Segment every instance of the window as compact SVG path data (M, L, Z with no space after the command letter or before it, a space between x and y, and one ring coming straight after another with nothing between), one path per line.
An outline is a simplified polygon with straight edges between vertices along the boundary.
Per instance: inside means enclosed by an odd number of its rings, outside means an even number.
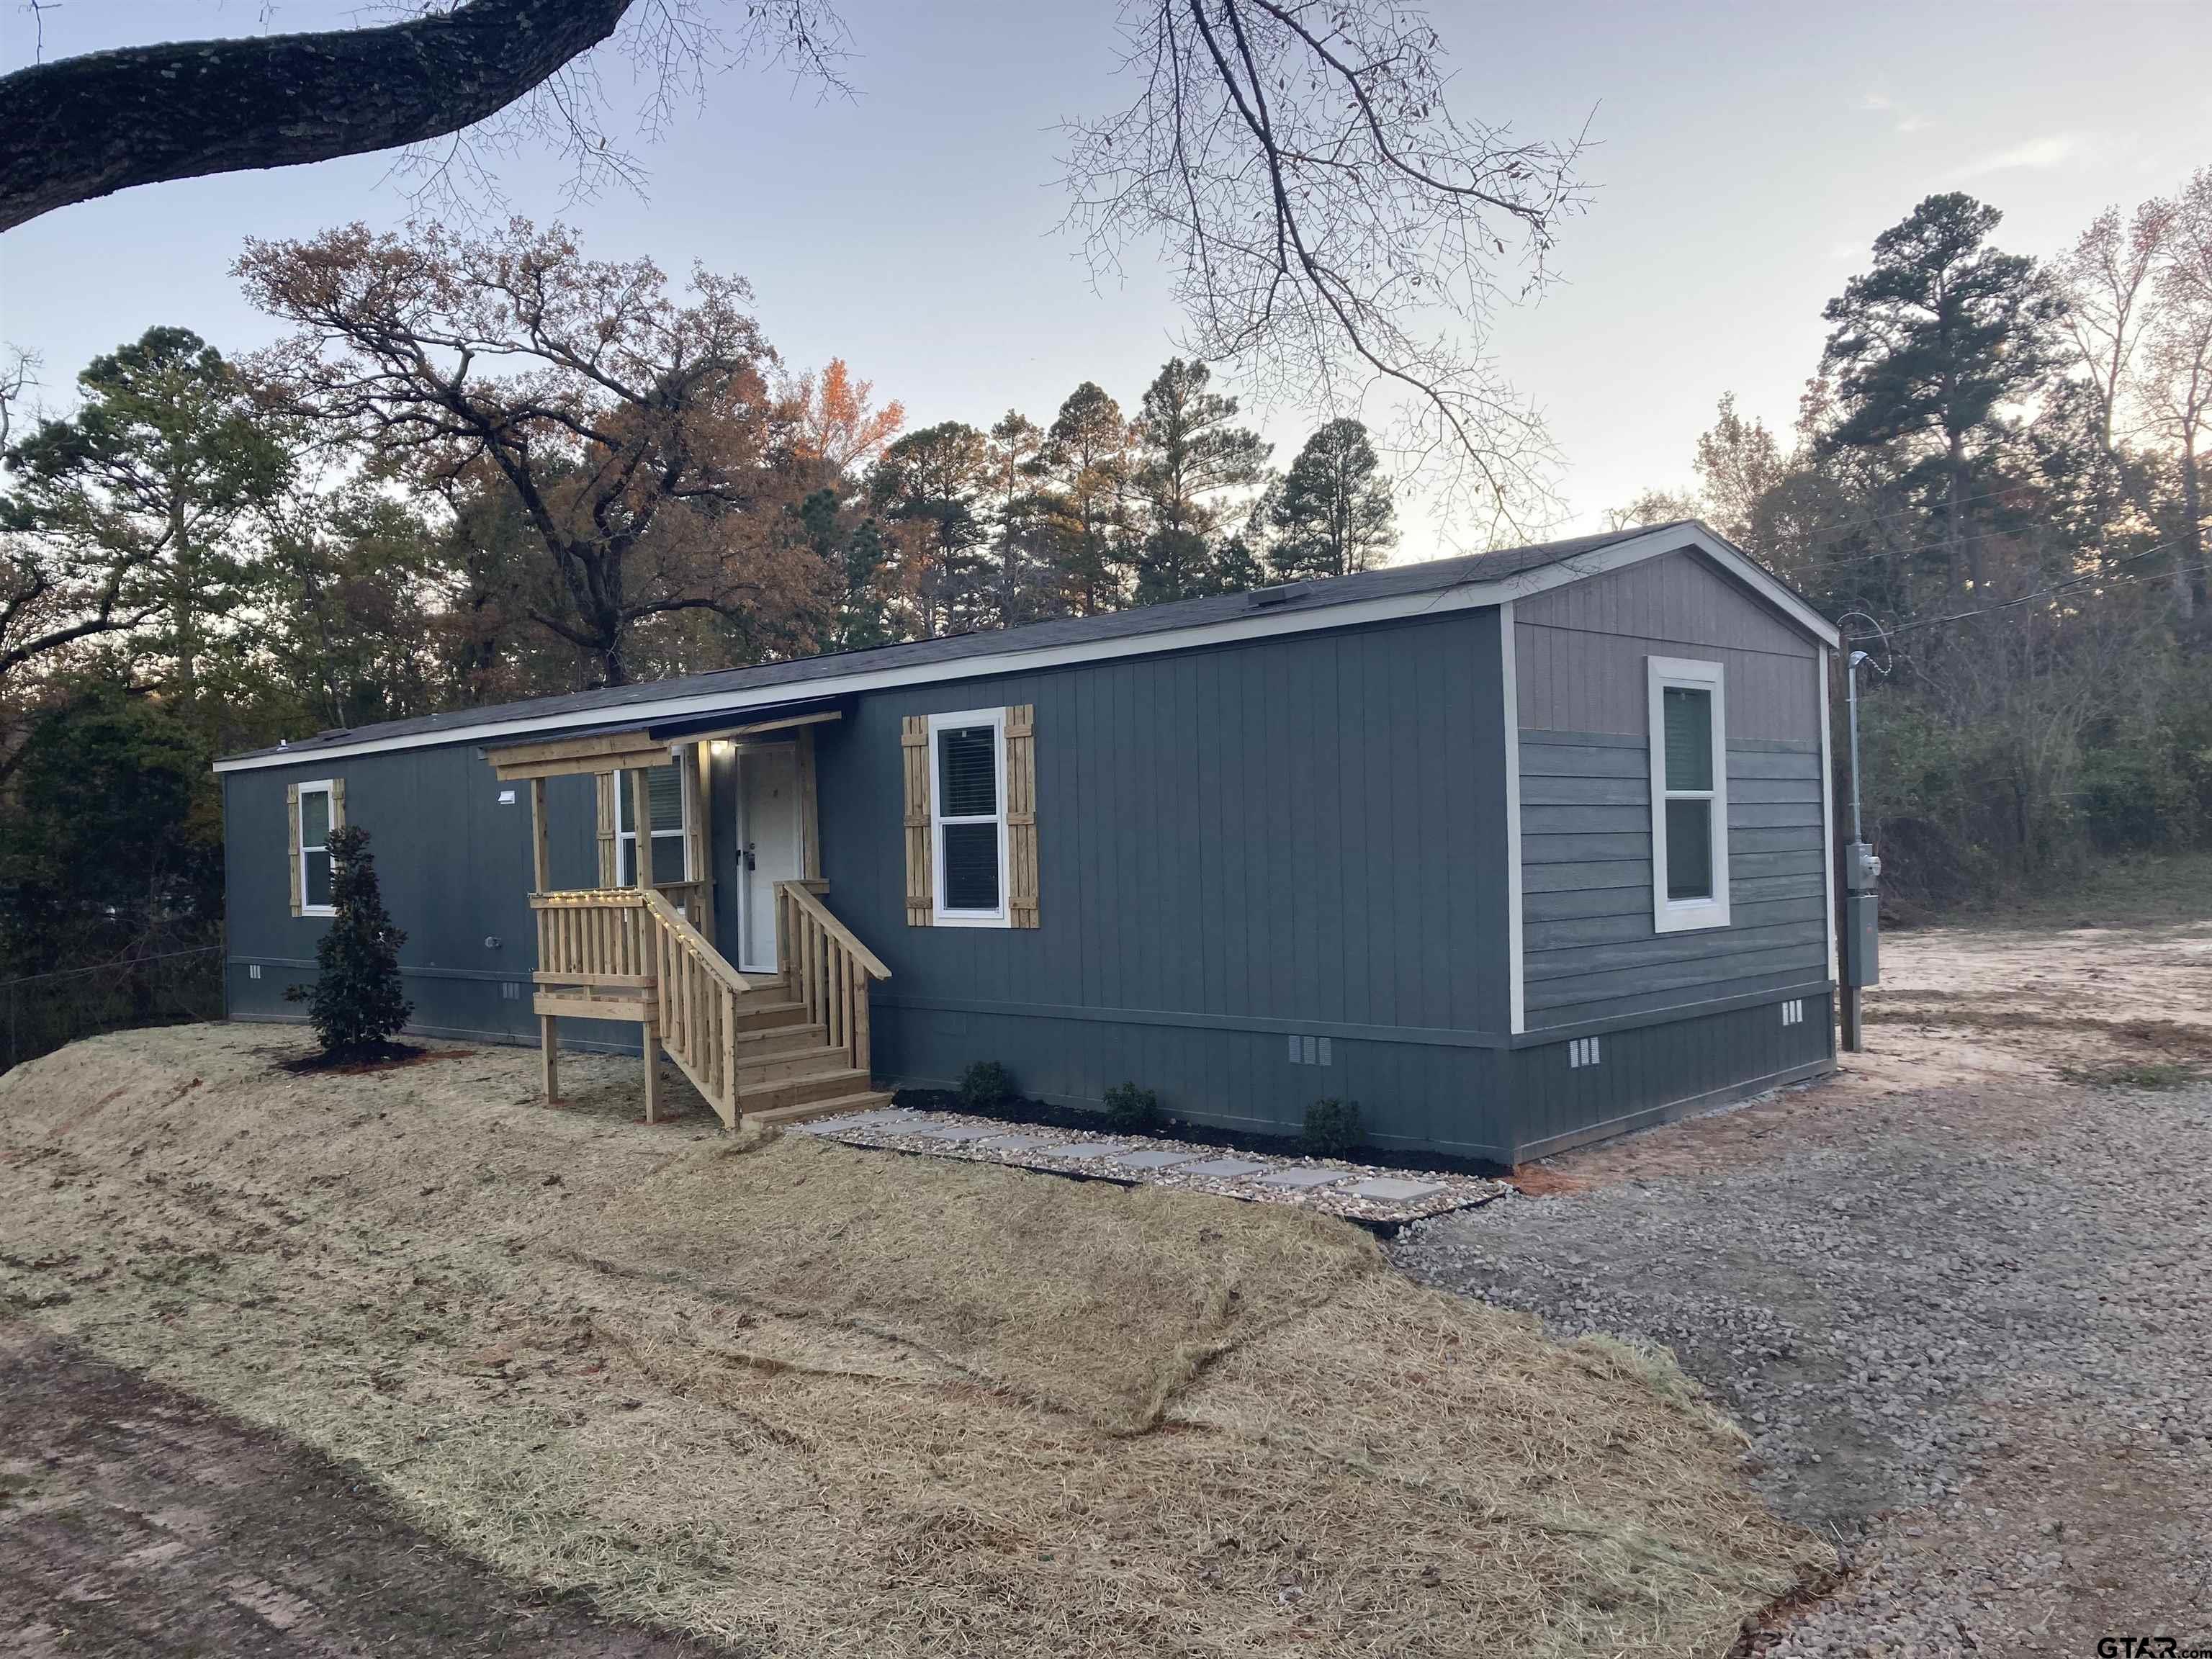
M672 764L646 770L651 880L657 884L689 879L684 793L678 769ZM614 774L617 808L616 885L635 885L636 835L630 777L627 772Z
M939 925L1008 926L1004 709L933 715L929 720L932 787L930 799L935 920Z
M332 902L332 873L328 837L332 826L332 781L328 780L299 785L297 800L299 848L300 915L326 916L336 915Z
M1724 697L1722 665L1715 661L1649 658L1650 778L1655 928L1662 933L1723 927L1729 923L1729 902Z

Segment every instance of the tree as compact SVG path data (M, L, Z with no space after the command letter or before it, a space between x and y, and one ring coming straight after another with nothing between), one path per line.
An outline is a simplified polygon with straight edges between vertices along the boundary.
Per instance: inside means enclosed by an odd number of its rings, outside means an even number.
M555 602L530 605L531 617L584 653L598 684L629 683L633 633L641 620L694 610L745 619L759 606L791 605L806 574L789 568L784 544L762 532L787 485L767 464L780 436L764 375L775 356L743 306L751 295L744 280L695 270L689 304L678 304L651 260L619 264L586 259L570 234L516 220L487 238L461 238L434 226L410 239L353 226L302 242L251 242L237 269L255 303L302 331L261 364L291 409L359 440L389 473L426 490L483 489L495 477L513 492L558 581Z
M1124 11L1125 67L1137 94L1121 112L1067 126L1068 224L1103 280L1135 245L1164 259L1202 359L1240 362L1300 399L1343 412L1376 382L1406 398L1405 446L1453 459L1455 489L1508 522L1547 502L1551 453L1540 421L1480 349L1491 314L1512 295L1541 288L1560 222L1585 199L1575 173L1580 144L1521 141L1504 124L1455 117L1440 37L1425 17L1384 0L1180 0ZM307 161L447 138L440 152L415 154L423 189L464 181L517 140L548 142L574 162L579 191L640 176L607 114L606 86L636 85L648 139L726 62L765 59L836 90L845 33L823 0L765 0L713 10L702 0L394 0L404 16L382 27L137 47L39 64L0 79L10 119L0 141L0 227L134 184ZM600 76L586 54L605 43L630 58L629 71Z
M1965 529L1974 466L1993 441L2002 405L2034 387L2051 365L2048 332L2060 309L2057 298L2030 258L1997 252L1987 241L2002 216L1996 210L1956 192L1929 197L1909 217L1875 238L1874 269L1852 279L1822 313L1832 326L1823 367L1835 372L1842 416L1827 435L1832 446L1900 445L1914 475L1942 489L1944 544L1949 586L1954 597L1981 580L1979 546Z
M289 483L291 459L270 421L252 410L245 379L221 354L188 330L157 326L131 344L95 360L77 377L83 400L76 415L42 422L7 457L19 483L5 506L10 543L7 592L0 599L0 676L76 641L160 621L159 652L169 660L171 686L187 706L195 700L211 617L234 610L247 569L234 543L243 520L274 501Z
M1062 609L1085 616L1119 608L1127 566L1127 488L1130 467L1130 435L1118 404L1095 382L1085 381L1063 403L1049 430L1041 459L1050 490L1046 503Z
M1279 580L1345 575L1363 570L1379 562L1397 539L1391 488L1364 426L1355 419L1341 418L1326 423L1310 436L1285 476L1273 516L1279 538L1272 561Z
M904 426L903 405L895 399L880 409L873 408L873 382L854 380L844 360L833 356L817 377L811 374L800 376L784 389L784 398L792 404L793 447L799 459L823 468L829 477L840 477L876 459Z
M2126 398L2144 328L2151 319L2154 274L2172 225L2171 206L2154 200L2142 205L2124 226L2118 208L2107 208L2054 264L2053 274L2065 297L2059 337L2096 399L2099 437L2108 456L2116 451L2120 411Z
M999 565L994 577L996 619L1002 627L1034 620L1049 606L1048 528L1038 483L1045 470L1046 433L1022 413L1010 409L989 431L990 506Z
M1213 567L1212 538L1218 514L1212 502L1223 490L1249 487L1259 477L1270 447L1255 434L1231 424L1238 410L1236 398L1209 391L1210 370L1204 362L1172 357L1146 391L1133 430L1137 449L1130 476L1131 491L1144 507L1146 530L1137 556L1137 597L1139 603L1154 603L1220 591L1219 574Z
M891 524L903 571L901 590L915 607L922 637L975 627L988 600L988 573L980 551L988 539L983 497L992 471L985 435L964 422L949 422L909 433L890 446L871 472L870 495L879 513Z
M2208 584L2202 468L2203 447L2212 430L2212 167L2197 172L2170 210L2169 231L2155 278L2159 309L2148 343L2153 369L2149 403L2154 429L2174 443L2179 452L2182 529L2174 568L2173 596L2185 618L2204 605Z
M1788 473L1787 463L1777 440L1759 420L1746 421L1736 411L1734 392L1724 392L1720 398L1716 424L1698 439L1694 465L1702 487L1701 510L1691 515L1707 519L1719 532L1741 546L1757 550L1765 538L1759 524L1772 494Z
M329 832L334 917L316 948L318 976L313 988L289 987L286 1000L305 1001L325 1058L340 1059L372 1053L403 1028L412 1009L405 995L397 951L407 935L393 925L383 905L366 830L350 825Z

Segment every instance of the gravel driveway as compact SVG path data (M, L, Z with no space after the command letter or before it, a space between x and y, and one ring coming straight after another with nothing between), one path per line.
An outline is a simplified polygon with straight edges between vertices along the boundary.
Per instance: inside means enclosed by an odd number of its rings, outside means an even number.
M2080 1063L2086 1006L2056 986L2047 1016L2008 993L1981 1006L1996 1036L1978 1030L1973 1006L1905 987L1871 1031L1872 1057L1840 1079L1546 1165L1530 1185L1551 1191L1418 1224L1391 1247L1401 1266L1422 1280L1539 1314L1555 1333L1612 1332L1666 1345L1725 1402L1752 1437L1746 1467L1778 1510L1837 1534L1850 1573L1832 1597L1753 1641L1747 1651L1774 1655L2092 1654L2106 1634L2172 1635L2183 1650L2212 1639L2212 1085L2157 1091L2069 1085L2053 1066ZM2174 1012L2199 1016L2206 991L2203 930L2178 930ZM2039 1039L2042 1019L2065 1022L2066 1042Z

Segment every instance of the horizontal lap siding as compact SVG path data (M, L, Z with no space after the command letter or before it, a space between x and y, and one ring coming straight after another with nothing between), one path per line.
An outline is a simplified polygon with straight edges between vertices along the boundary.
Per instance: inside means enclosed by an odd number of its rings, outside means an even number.
M1532 1031L1648 1014L1821 981L1828 975L1817 647L1698 556L1683 552L1561 588L1516 605L1517 703L1520 709L1525 1007ZM1653 927L1647 659L1655 655L1720 661L1725 683L1730 927L1662 935Z

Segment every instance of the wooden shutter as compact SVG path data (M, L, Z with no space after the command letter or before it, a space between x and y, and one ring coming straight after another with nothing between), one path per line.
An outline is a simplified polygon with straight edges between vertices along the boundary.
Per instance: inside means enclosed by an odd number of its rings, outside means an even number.
M288 862L290 914L295 917L302 915L301 848L299 806L300 790L296 785L287 786L285 794L288 821Z
M1039 875L1036 808L1034 706L1016 705L1005 709L1006 809L1009 848L1009 897L1012 925L1018 929L1039 927Z
M927 716L908 716L902 722L907 922L910 927L930 927L933 921L933 882L930 815L930 759Z
M345 826L346 788L345 780L340 778L332 781L330 793L330 830L334 831Z
M707 870L707 851L702 835L705 818L704 795L698 769L698 745L690 745L681 751L676 760L681 793L685 852L684 880L697 881L703 878Z
M595 773L597 842L598 853L598 886L607 890L617 885L617 805L615 791L619 775L611 772Z

